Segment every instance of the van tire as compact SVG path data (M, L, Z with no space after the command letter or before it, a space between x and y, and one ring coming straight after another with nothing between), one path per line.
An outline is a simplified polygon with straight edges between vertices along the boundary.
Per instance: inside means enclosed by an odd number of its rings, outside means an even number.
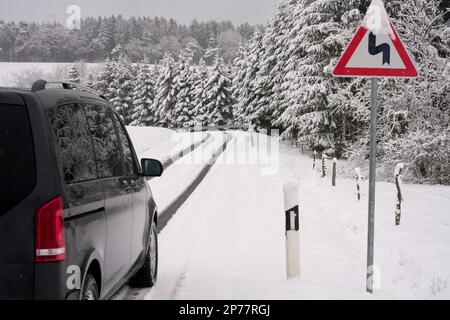
M90 274L87 274L83 287L81 295L81 300L99 300L99 292L97 283L94 276Z
M156 284L158 272L158 246L157 229L155 224L153 223L151 228L150 241L148 252L146 256L144 264L130 280L129 285L136 288L151 288Z

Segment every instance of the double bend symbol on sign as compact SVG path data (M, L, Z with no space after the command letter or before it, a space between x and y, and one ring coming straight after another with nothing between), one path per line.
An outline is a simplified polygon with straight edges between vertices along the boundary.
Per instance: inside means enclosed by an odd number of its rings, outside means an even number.
M389 44L385 43L376 46L376 36L371 32L370 31L369 38L369 45L368 52L372 55L376 55L380 53L383 53L383 65L386 64L390 65L390 48Z

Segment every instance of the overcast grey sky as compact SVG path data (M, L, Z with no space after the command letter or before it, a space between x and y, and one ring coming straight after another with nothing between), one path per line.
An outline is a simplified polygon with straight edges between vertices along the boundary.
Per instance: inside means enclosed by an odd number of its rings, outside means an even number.
M174 17L178 22L188 24L194 17L201 21L210 20L230 20L235 23L248 22L252 24L266 22L273 14L280 0L0 0L0 19L6 21L17 21L21 20L30 21L51 21L55 19L62 22L66 21L66 10L69 5L78 5L81 9L82 16L108 16L114 14L121 14L126 17L133 16L155 16Z

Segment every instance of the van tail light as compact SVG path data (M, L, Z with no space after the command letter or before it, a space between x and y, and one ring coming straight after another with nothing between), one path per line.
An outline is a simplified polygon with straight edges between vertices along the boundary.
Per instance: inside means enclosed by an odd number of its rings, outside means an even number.
M35 257L35 262L57 262L65 260L66 253L65 234L63 212L63 204L62 197L60 196L43 205L37 211L35 220L36 230L35 237L36 235L35 244L36 248Z

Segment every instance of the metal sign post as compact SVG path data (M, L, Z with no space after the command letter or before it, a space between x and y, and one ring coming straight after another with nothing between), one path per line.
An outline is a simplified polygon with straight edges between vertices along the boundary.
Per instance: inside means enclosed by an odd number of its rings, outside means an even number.
M374 287L374 240L375 214L375 195L377 140L378 86L378 78L382 77L397 78L415 78L419 76L418 72L406 49L389 18L382 0L372 0L363 22L341 57L333 71L333 77L371 77L371 107L370 130L370 162L369 185L368 232L367 267L367 277L366 288L368 293L373 293ZM361 198L358 192L358 200Z
M377 143L377 132L378 110L378 78L371 78L371 106L370 129L370 161L369 184L369 195L368 218L368 235L367 258L367 280L366 284L367 292L373 293L373 286L374 242L375 212L375 198L376 176L376 165Z

